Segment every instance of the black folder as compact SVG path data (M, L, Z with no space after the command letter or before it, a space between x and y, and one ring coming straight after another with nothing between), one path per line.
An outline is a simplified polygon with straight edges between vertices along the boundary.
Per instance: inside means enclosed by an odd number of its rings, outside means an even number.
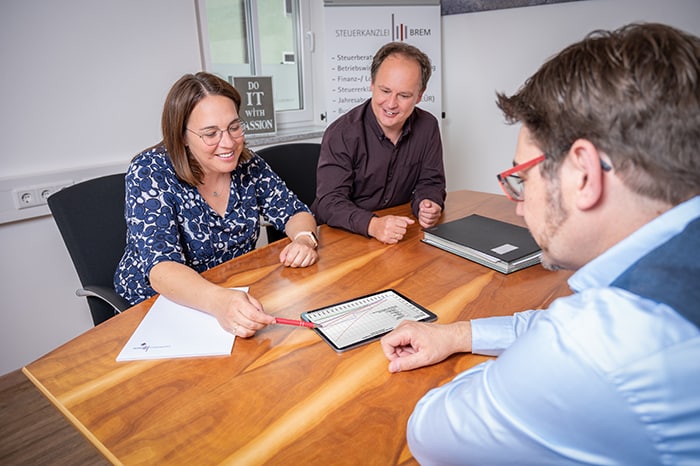
M474 214L463 218L434 226L424 230L424 237L422 241L426 243L506 274L540 263L541 259L541 250L527 229L513 224Z

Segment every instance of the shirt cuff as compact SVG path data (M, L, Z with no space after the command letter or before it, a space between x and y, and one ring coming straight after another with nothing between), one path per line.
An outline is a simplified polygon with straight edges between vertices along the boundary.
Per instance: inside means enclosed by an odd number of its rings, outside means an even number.
M472 344L472 353L491 356L499 356L515 339L515 333L513 323L514 316L498 316L496 317L484 318L471 320Z

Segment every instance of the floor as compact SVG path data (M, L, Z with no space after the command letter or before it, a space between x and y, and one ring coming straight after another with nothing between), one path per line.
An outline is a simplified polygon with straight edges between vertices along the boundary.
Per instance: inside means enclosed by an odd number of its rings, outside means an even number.
M64 417L33 385L19 370L18 370L0 377L0 465L108 465L109 463Z

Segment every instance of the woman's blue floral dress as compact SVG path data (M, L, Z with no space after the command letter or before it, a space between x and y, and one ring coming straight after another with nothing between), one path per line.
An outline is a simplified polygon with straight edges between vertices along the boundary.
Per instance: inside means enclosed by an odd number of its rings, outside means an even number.
M297 213L310 211L271 169L263 159L256 155L250 161L240 163L232 173L229 201L225 217L221 216L211 208L195 188L177 178L171 161L164 147L160 146L139 154L131 163L126 175L125 215L127 223L127 235L125 252L115 274L115 290L131 304L136 304L155 294L149 283L148 276L153 266L163 261L172 261L185 264L197 271L201 272L254 249L259 235L261 216L282 232L290 217Z

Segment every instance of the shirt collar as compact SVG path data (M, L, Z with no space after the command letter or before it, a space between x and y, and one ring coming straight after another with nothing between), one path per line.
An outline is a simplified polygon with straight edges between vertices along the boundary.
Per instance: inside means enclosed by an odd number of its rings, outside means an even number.
M590 288L603 287L609 286L616 278L642 257L681 232L692 221L700 216L700 195L674 207L643 226L621 241L585 265L569 278L568 282L571 289L576 292Z

